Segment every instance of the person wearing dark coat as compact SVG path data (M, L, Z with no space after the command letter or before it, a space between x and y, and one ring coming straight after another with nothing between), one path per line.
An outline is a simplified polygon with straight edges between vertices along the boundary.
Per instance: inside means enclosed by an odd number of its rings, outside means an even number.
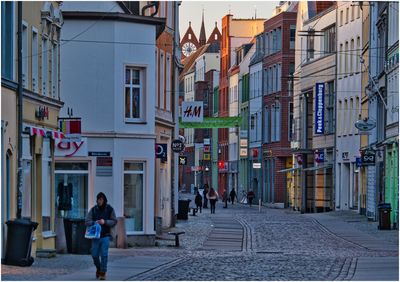
M224 207L222 208L227 208L228 206L228 194L226 189L225 188L223 194L222 199L224 203Z
M252 206L252 202L255 197L255 193L251 190L247 193L248 204L249 202L250 207Z
M201 214L202 210L202 197L198 191L197 192L195 199L195 203L197 208L200 212Z
M237 195L234 188L233 188L230 193L230 198L233 206L235 198L237 198Z
M204 185L203 196L203 208L208 208L208 200L207 195L209 191L209 187L208 184L206 184Z
M96 205L92 208L90 210L86 217L85 222L85 226L91 226L97 223L101 225L101 231L99 239L92 239L92 247L91 252L94 263L96 267L96 278L102 280L106 279L107 266L109 246L111 234L111 228L116 225L117 221L115 213L114 208L107 203L107 198L104 193L100 192L97 196Z

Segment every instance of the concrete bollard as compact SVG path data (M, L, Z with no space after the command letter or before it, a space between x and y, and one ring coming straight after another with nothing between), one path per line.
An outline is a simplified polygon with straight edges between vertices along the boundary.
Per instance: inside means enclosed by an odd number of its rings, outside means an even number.
M125 218L123 217L119 217L117 218L116 233L117 233L116 238L116 247L119 248L126 249L127 247L127 238L125 226Z

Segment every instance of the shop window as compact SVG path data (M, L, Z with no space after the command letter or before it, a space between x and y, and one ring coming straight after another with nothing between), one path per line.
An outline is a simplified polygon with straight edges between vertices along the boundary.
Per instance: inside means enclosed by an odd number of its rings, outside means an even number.
M56 210L59 216L69 218L85 218L88 211L87 205L88 201L88 163L56 163L55 168L55 198Z
M127 233L138 232L143 231L143 208L144 178L144 163L138 162L124 162L124 209L125 225Z
M51 220L50 222L51 216L51 178L52 174L51 167L51 163L52 159L51 158L50 143L48 139L43 140L42 166L42 231L51 231Z

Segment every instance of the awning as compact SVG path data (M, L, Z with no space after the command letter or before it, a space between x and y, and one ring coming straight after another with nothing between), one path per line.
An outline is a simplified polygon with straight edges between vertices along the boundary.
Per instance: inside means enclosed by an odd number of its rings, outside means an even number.
M328 163L318 166L311 167L303 169L303 171L314 171L322 169L331 168L333 167L333 163Z
M278 171L279 172L283 173L287 172L291 172L296 170L300 170L302 168L300 167L296 167L294 168L289 168Z
M34 126L27 125L25 126L25 130L27 133L28 131L30 136L35 136L50 137L53 139L61 139L65 138L65 136L63 132L58 131L51 129L38 127Z

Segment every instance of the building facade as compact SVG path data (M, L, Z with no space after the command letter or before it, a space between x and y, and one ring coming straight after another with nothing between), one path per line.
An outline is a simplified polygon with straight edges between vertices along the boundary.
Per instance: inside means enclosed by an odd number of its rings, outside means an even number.
M64 47L61 57L62 69L62 88L66 107L61 114L66 117L73 110L74 115L82 119L82 140L73 146L80 146L73 155L60 151L56 161L56 184L71 186L74 202L68 216L83 218L90 207L94 206L97 192L103 192L107 195L109 202L114 208L120 224L124 224L127 242L145 245L153 245L155 238L155 149L157 137L155 127L155 99L145 99L156 96L156 88L153 82L156 78L156 39L161 35L166 21L158 18L134 15L118 2L68 2L63 5L65 24L65 38L72 38L81 31L83 27L92 26L91 31L81 34L76 41L72 41ZM138 42L142 44L99 44L93 49L93 43L85 45L85 41L104 42L116 42L121 41Z

